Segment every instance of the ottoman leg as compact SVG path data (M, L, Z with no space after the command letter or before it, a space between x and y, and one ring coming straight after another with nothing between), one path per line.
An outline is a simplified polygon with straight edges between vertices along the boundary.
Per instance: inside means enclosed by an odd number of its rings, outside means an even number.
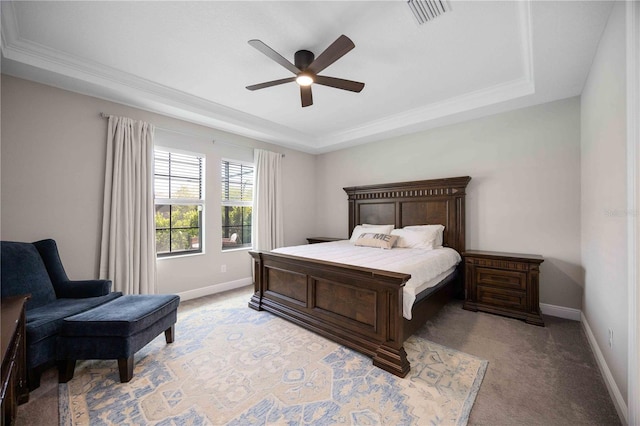
M129 382L132 379L133 375L134 356L132 355L127 358L118 358L118 365L119 369L120 381L123 383Z
M29 369L27 373L27 378L29 390L32 391L38 388L40 385L41 376L42 372L40 368L41 367L34 367L36 368Z
M59 383L66 383L72 379L74 375L76 360L65 360L63 361L59 361L58 364L59 379Z
M175 334L175 325L172 325L171 327L165 330L165 339L167 344L172 343L174 342Z

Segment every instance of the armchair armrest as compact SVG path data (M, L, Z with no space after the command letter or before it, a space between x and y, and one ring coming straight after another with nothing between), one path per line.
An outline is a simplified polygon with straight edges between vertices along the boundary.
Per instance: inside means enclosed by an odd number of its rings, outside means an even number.
M68 281L54 284L55 291L58 298L82 298L102 296L107 295L110 291L112 283L112 280L78 280L76 281Z

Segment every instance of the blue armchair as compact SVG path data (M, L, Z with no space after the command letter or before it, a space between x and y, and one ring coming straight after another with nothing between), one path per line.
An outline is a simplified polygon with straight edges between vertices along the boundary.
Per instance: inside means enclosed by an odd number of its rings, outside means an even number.
M0 242L0 262L1 266L0 285L2 297L31 294L26 306L26 347L29 388L33 389L39 386L41 373L56 362L56 355L58 336L65 318L71 315L81 313L121 296L122 292L110 292L111 280L94 280L72 281L68 279L60 259L55 240L47 239L33 243L14 242L4 241Z

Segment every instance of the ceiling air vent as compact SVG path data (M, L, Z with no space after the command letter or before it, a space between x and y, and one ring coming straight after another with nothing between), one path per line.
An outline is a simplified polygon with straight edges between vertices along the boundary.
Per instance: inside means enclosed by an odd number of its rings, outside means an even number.
M423 24L436 18L446 12L451 11L451 7L446 0L408 0L407 2L411 10L419 24Z

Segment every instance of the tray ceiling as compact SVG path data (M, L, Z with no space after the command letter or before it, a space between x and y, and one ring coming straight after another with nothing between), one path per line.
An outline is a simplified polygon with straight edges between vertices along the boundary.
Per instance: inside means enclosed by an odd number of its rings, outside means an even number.
M46 2L2 2L2 72L134 106L311 153L324 152L512 109L568 97L580 94L612 3L588 1L450 1L451 11L419 26L405 1L173 2ZM313 85L314 106L301 109L298 85L290 83L253 92L244 89L248 85L292 76L290 72L251 47L246 41L258 38L292 62L294 53L303 48L318 55L342 33L351 38L357 47L320 74L364 82L366 86L360 94Z

